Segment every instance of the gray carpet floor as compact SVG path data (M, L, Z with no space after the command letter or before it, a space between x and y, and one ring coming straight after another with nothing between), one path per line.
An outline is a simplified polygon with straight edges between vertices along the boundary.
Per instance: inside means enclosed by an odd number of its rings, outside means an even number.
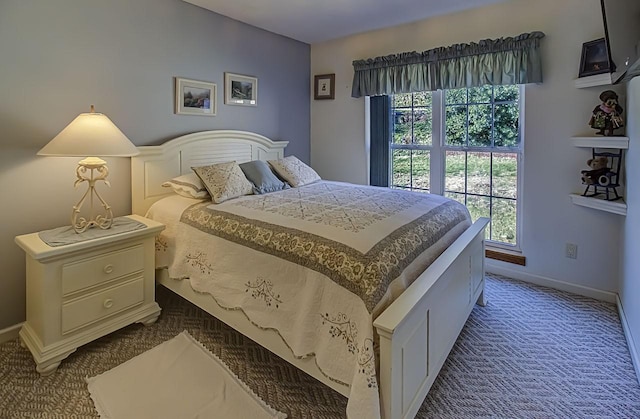
M487 279L488 306L475 308L417 416L421 418L640 418L640 390L615 306L586 298L491 275ZM36 373L30 353L15 340L0 344L0 418L97 418L83 378L104 372L186 330L224 361L240 378L273 407L288 414L290 418L344 418L346 399L272 354L166 289L158 287L157 299L163 310L160 320L151 326L132 325L82 347L63 362L55 375L42 378Z

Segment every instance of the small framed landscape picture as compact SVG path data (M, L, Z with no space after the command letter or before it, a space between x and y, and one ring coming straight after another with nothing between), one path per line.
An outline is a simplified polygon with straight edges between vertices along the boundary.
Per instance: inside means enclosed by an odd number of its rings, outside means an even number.
M175 109L175 114L188 115L216 116L216 83L179 78L175 78L175 94L176 98Z
M579 77L583 77L611 72L616 70L611 65L607 48L605 38L601 38L593 41L587 42L583 44L582 51L579 74Z
M231 105L252 106L257 106L258 79L254 77L230 73L225 72L225 104Z
M314 100L331 99L335 99L335 74L324 74L322 75L316 75L314 78Z

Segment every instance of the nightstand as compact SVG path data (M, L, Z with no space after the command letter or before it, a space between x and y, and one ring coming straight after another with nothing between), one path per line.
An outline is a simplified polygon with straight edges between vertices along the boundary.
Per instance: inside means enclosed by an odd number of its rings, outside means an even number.
M22 345L30 350L37 365L36 370L43 376L53 374L63 360L80 346L128 325L137 322L149 325L156 321L161 310L155 301L155 236L164 229L163 224L132 214L129 218L145 224L143 228L66 245L52 247L43 242L38 233L16 236L15 241L26 253L26 321L19 333Z

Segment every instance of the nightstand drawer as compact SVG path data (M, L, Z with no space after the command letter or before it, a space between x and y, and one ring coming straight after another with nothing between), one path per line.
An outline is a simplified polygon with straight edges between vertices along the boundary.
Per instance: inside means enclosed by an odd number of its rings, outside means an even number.
M137 245L132 247L115 251L95 257L63 265L62 270L62 291L64 295L93 286L112 279L143 270L144 266L144 251L142 245Z
M61 326L63 334L85 325L107 317L129 307L136 305L144 301L144 278L141 277L125 283L85 297L63 304L62 309L62 321Z

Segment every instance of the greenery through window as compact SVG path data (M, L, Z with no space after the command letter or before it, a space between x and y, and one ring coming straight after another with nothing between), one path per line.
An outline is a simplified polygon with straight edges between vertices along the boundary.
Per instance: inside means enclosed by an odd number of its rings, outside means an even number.
M430 182L430 151L432 143L432 97L431 92L419 92L421 93L397 95L393 96L392 104L393 120L393 135L391 143L392 177L390 183L392 187L429 192Z
M390 176L392 187L426 192L439 193L463 203L468 207L474 221L481 216L491 217L492 221L487 232L487 239L510 246L518 246L518 168L522 153L521 131L519 122L521 110L521 90L519 86L485 86L476 88L394 95L392 99L393 135L390 146L391 171ZM442 115L442 122L434 127L434 105L437 101L442 106L436 106Z

